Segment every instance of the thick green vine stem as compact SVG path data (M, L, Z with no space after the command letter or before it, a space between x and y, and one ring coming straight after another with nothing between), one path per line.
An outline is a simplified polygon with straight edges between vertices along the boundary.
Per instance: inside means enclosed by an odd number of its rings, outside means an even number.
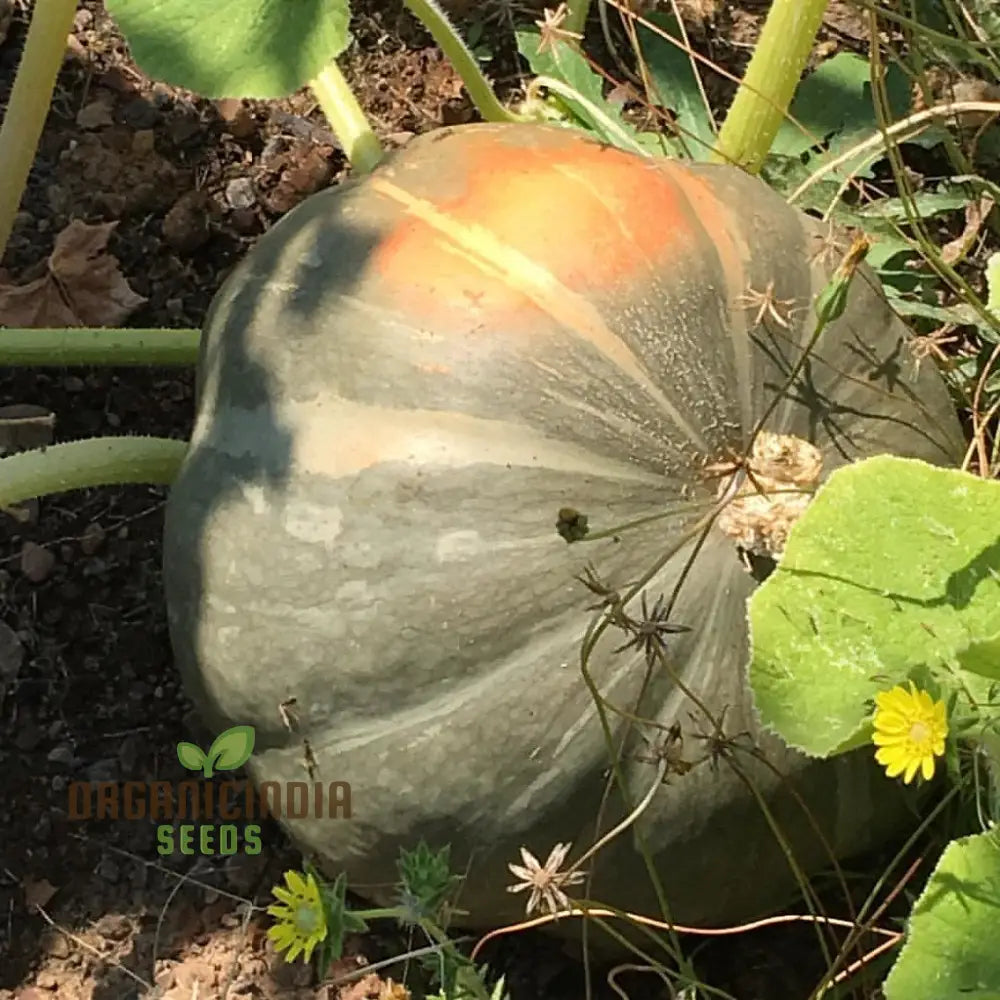
M331 61L317 77L310 82L310 88L318 101L334 133L342 145L346 156L354 171L361 173L370 173L384 157L384 150L355 96L335 61Z
M0 365L35 366L109 365L193 365L197 362L201 332L196 329L48 328L34 329L0 329Z
M3 257L46 118L57 76L64 56L76 9L76 0L36 0L21 60L0 130L0 260Z
M530 120L508 109L500 102L479 66L478 61L439 5L435 0L403 0L404 4L421 22L431 35L462 80L475 107L487 122L514 122Z
M132 436L84 439L14 454L0 459L0 510L34 498L75 489L125 483L169 484L175 479L188 448L187 441L161 438Z
M753 175L759 172L793 97L811 52L829 0L774 0L749 65L721 129L712 159L717 162L731 161Z

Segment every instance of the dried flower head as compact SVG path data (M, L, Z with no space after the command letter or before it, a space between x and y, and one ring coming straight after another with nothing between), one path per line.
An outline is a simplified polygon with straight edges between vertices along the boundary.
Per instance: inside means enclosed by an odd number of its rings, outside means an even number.
M563 888L580 883L584 878L583 872L560 871L571 845L567 843L556 843L543 866L525 847L519 848L524 865L508 864L510 872L521 881L508 887L508 891L514 893L529 889L531 893L526 906L526 914L530 915L543 905L549 913L555 914L562 910L571 908L572 904Z

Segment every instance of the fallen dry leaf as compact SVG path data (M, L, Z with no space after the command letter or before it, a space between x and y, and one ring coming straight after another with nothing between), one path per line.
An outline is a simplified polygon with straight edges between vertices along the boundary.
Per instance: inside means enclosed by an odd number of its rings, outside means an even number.
M994 201L989 195L983 195L979 200L970 202L966 205L965 214L965 225L961 235L945 244L942 248L941 253L942 258L948 265L953 266L965 258L972 249L979 235L981 229L985 221L994 207Z
M58 235L44 276L23 285L0 282L0 326L26 328L102 326L118 326L139 306L148 301L132 290L119 268L117 259L106 251L107 241L117 222L93 225L74 219Z

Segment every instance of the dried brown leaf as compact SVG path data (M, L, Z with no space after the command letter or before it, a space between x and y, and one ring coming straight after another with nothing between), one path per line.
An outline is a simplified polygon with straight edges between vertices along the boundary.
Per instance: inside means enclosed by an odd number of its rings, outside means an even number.
M106 250L107 241L117 222L93 225L74 219L56 236L55 247L47 262L47 274L22 286L0 281L0 326L28 328L95 326L117 326L147 300L132 290L119 268L117 259Z
M974 246L984 222L994 207L994 200L987 195L983 195L979 200L970 202L966 205L965 214L965 223L963 231L958 237L948 242L942 247L941 254L943 261L949 265L954 265L964 259Z

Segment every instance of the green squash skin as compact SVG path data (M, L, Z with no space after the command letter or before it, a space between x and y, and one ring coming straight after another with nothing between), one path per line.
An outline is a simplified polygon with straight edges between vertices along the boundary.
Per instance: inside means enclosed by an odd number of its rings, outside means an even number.
M255 780L311 781L303 742L308 741L317 780L351 782L352 818L286 819L287 830L331 875L343 870L362 894L385 900L394 881L399 848L450 844L454 866L468 875L458 902L468 926L488 926L523 915L525 895L505 892L521 844L543 860L556 841L574 842L571 860L591 843L605 788L609 749L580 665L580 645L595 599L574 578L588 562L617 587L639 578L698 516L688 511L592 544L568 545L554 531L557 510L575 506L597 531L716 493L697 471L730 447L739 449L815 327L811 309L798 308L786 329L735 303L749 286L807 306L832 269L817 257L825 231L754 179L724 166L686 168L726 211L685 189L682 224L713 218L713 238L645 256L631 272L592 282L571 269L563 284L575 292L548 310L529 304L516 313L455 306L455 287L415 264L410 288L386 246L421 246L413 211L368 179L314 195L271 229L220 289L208 318L198 373L198 412L192 447L167 504L164 573L172 640L185 687L210 727L253 724L258 742L249 769ZM746 684L746 601L754 587L729 539L712 531L679 595L672 618L693 630L670 638L671 661L687 687L724 718L727 734L753 733L778 769L795 778L797 801L764 765L741 756L807 873L830 862L799 802L805 802L838 858L874 846L895 828L906 804L864 751L831 761L809 761L760 731ZM883 451L951 465L964 447L955 413L937 373L905 356L905 327L892 315L869 269L860 269L844 316L824 333L798 388L779 403L767 428L812 439L824 454L825 470ZM755 916L788 900L795 879L759 808L726 763L703 763L663 785L637 826L659 869L674 920L711 925ZM473 125L418 137L372 176L428 205L476 192L463 151L478 145L547 155L590 140L542 126ZM626 639L608 629L593 649L588 673L608 703L665 726L681 722L686 760L704 758L709 725L669 675L648 674L640 651L614 652ZM632 830L600 853L588 897L631 910L659 912ZM601 231L598 250L634 260L634 226L667 227L639 204L634 217ZM445 228L427 245L454 256L456 270L492 268ZM559 308L585 299L613 336L569 328ZM692 550L688 545L667 562L647 585L648 594L670 593ZM624 765L634 802L650 788L655 768L630 757ZM616 790L606 801L600 827L607 830L627 811ZM504 289L484 278L485 301L505 304ZM291 732L278 706L295 698L296 729ZM635 159L634 170L650 183L660 165ZM559 241L526 256L551 264ZM619 740L627 723L611 710L606 723ZM632 731L630 754L644 746Z

